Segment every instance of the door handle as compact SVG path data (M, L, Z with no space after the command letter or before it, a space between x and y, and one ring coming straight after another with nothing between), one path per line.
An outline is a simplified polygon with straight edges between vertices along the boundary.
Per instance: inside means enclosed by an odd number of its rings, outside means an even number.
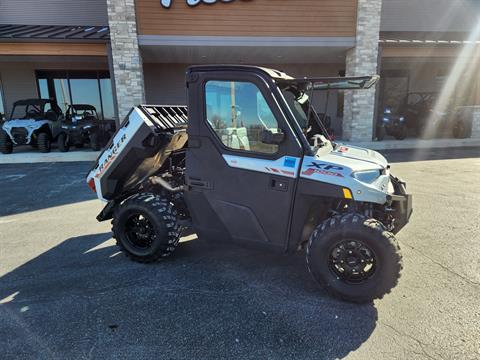
M270 187L274 190L285 192L289 191L288 190L288 180L283 180L272 178L270 180Z
M211 182L195 178L188 178L188 182L187 183L190 187L209 190L213 189Z

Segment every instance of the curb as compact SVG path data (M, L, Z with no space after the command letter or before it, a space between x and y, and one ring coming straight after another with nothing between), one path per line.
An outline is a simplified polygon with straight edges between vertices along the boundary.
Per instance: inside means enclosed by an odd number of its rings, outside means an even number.
M389 140L370 142L348 142L347 145L359 146L373 150L404 150L431 149L440 148L444 149L453 148L463 148L480 147L480 139L433 139L429 140L423 139L408 139L404 140Z

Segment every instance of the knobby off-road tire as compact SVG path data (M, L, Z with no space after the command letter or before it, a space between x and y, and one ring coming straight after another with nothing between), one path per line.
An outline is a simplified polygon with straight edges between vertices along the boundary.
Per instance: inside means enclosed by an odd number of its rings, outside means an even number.
M468 137L468 132L466 123L462 120L460 120L456 122L452 130L452 134L454 137L455 138L459 139L463 139Z
M4 154L8 154L12 153L13 149L13 144L10 138L7 133L3 130L0 130L0 151Z
M58 149L62 152L68 152L70 147L68 143L67 136L65 133L62 133L58 135L57 141Z
M398 130L397 134L395 135L395 139L400 140L404 140L407 136L407 131L406 127L402 127L402 128Z
M178 245L180 236L180 229L177 223L177 215L171 203L167 200L155 194L147 193L141 193L132 196L119 205L115 212L114 218L112 224L113 237L117 240L117 244L124 253L130 258L135 261L143 263L150 263L171 255Z
M382 141L384 140L386 135L386 131L384 127L385 126L381 126L377 128L377 132L376 136L378 141Z
M90 136L90 145L93 151L97 151L101 150L101 147L99 135L96 133L92 133Z
M314 279L331 294L343 300L359 303L363 303L382 298L396 286L403 267L401 252L394 235L386 230L382 223L374 219L369 219L359 214L345 214L336 216L326 220L315 229L309 240L307 248L307 266ZM345 272L340 271L343 265Z
M49 153L51 149L51 141L48 134L44 132L42 132L38 134L37 139L38 148L40 152L45 153Z

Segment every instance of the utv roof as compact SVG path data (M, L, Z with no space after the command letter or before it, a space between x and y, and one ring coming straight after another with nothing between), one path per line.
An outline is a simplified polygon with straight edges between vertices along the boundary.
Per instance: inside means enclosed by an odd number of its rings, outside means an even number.
M313 85L313 90L319 90L362 89L367 89L374 85L379 79L378 75L347 77L314 77L294 78L283 72L278 70L263 67L246 65L199 65L189 67L188 72L209 71L235 71L258 72L262 72L270 77L280 84L290 85L298 87L302 90L311 90Z
M14 106L29 105L43 106L46 104L50 103L54 103L54 101L49 99L26 99L22 100L19 100L17 101L13 104Z
M69 106L73 107L72 108L78 111L92 110L96 111L96 109L93 105L85 104L73 104Z
M223 65L200 65L190 66L187 71L188 73L192 72L209 71L234 71L257 72L263 72L271 77L276 80L281 79L294 79L282 71L269 68L249 65L237 65L225 64Z
M280 80L279 83L296 86L306 91L311 90L345 90L368 89L374 85L380 78L378 75L373 75L369 76L343 77L331 77L309 78L298 78L294 79Z

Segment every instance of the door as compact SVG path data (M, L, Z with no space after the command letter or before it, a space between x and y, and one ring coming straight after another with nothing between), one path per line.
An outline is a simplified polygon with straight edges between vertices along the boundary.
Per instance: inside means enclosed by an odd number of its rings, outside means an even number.
M204 73L197 77L195 82L189 83L189 107L200 111L189 111L189 147L187 153L187 183L190 189L185 194L192 216L194 228L200 236L218 240L242 242L258 242L281 246L286 246L288 236L293 197L301 159L302 149L273 95L267 89L267 80L258 75L239 71L230 73ZM285 139L279 144L268 144L262 141L263 130L269 130L273 133L281 131L285 134Z

